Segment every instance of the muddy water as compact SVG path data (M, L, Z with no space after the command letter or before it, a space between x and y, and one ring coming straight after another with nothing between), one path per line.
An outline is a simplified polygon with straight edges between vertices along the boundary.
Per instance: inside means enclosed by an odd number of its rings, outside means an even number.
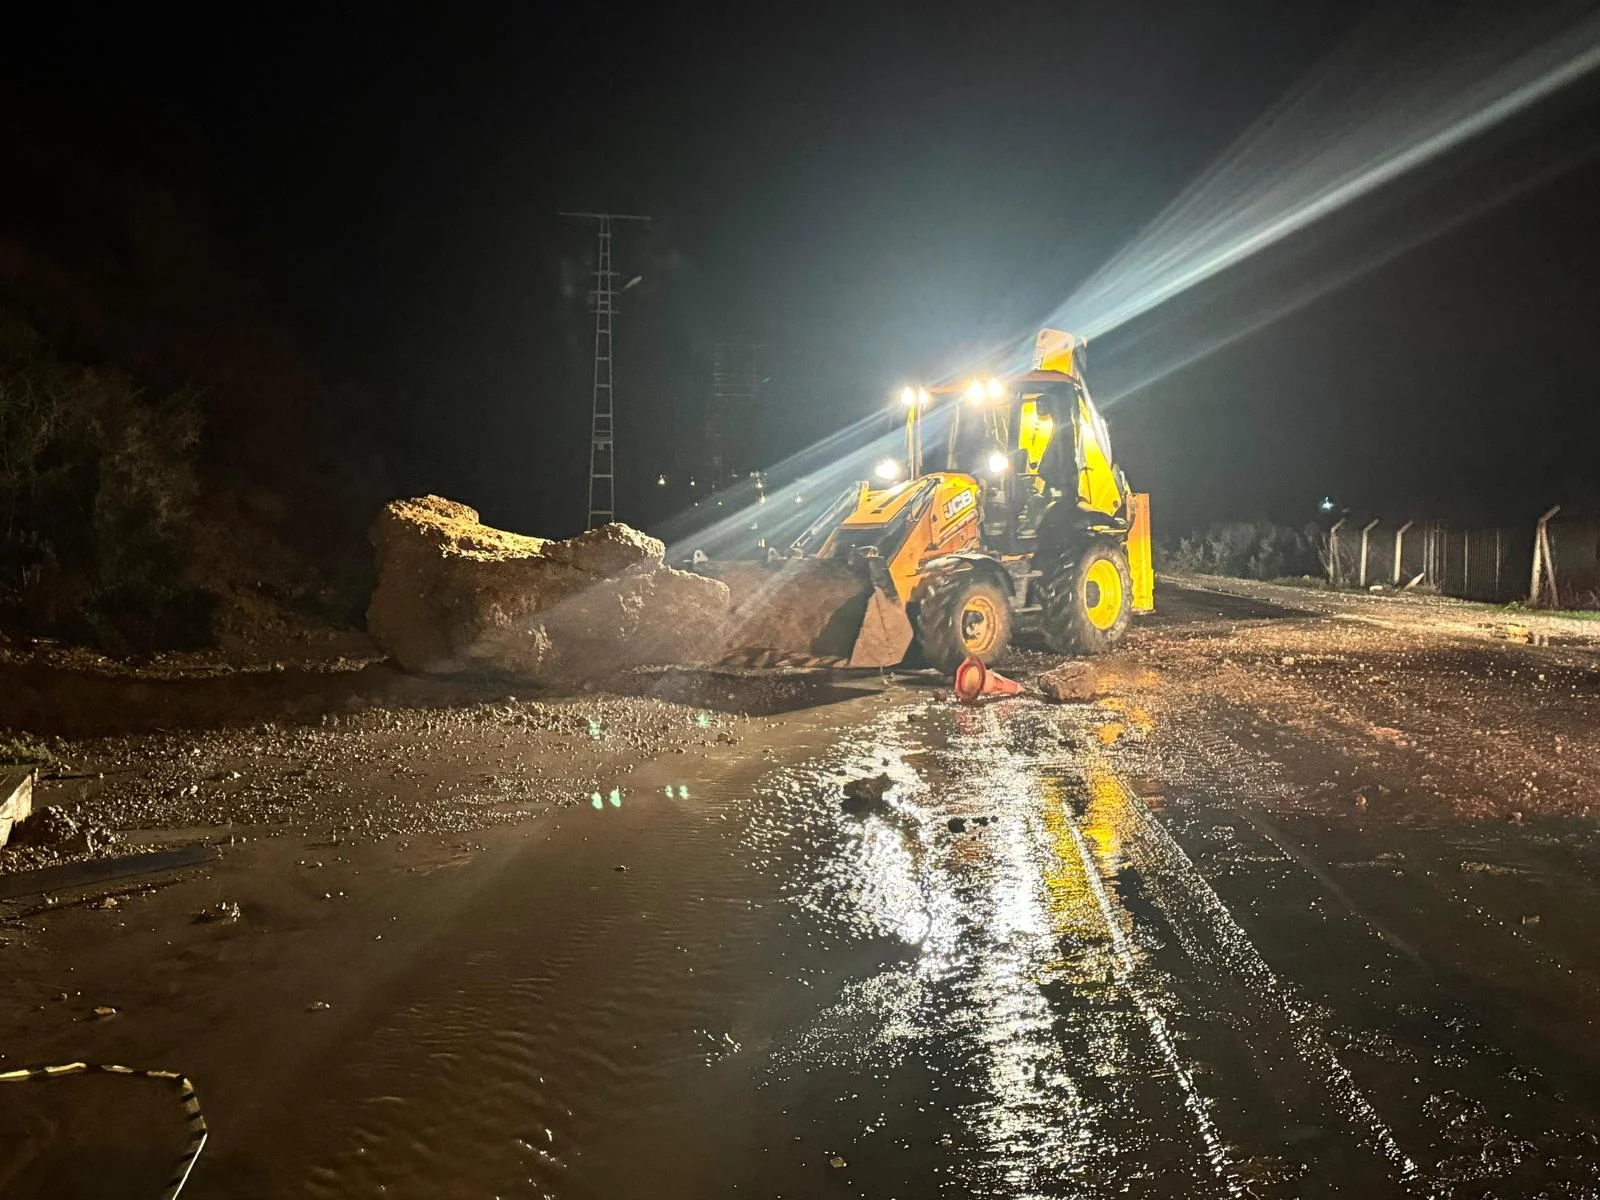
M1471 903L1359 864L1407 849L1363 844L1358 831L1324 853L1251 813L1240 793L1272 785L1267 765L1195 756L1157 803L1128 787L1116 743L1137 736L1143 713L1050 709L1020 701L970 711L912 697L821 749L709 779L654 764L553 820L547 840L508 860L374 1012L368 1033L331 1055L301 1103L245 1137L280 1148L237 1195L342 1197L1059 1196L1585 1195L1600 1171L1582 1051L1562 1075L1556 1045L1593 1007L1582 973L1542 992L1559 1011L1532 1011L1505 996L1513 950L1489 944ZM882 771L895 780L886 809L859 818L839 811L840 782ZM1497 965L1475 974L1422 947L1431 940Z

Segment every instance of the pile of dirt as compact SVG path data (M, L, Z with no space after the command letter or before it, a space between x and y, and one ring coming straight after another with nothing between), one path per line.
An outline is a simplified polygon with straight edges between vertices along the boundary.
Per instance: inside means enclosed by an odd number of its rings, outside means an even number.
M730 594L722 582L665 567L663 543L617 522L561 542L526 536L483 525L475 509L434 495L388 503L371 529L379 576L368 611L368 630L381 648L406 670L442 674L485 669L546 685L569 686L634 666L714 662L721 650Z
M210 490L190 525L190 560L185 570L185 583L208 598L208 634L204 643L232 664L247 666L266 660L287 660L373 653L358 630L360 606L371 584L337 587L282 532L291 518L287 503L257 488L245 496L236 491Z

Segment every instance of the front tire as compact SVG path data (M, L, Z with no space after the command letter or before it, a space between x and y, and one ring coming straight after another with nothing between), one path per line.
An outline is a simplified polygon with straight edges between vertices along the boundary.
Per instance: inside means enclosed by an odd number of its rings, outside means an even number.
M931 585L919 603L916 623L918 639L925 662L948 675L965 659L971 655L988 666L1000 657L1009 646L1012 628L1010 599L1006 592L990 581L966 573Z
M1044 636L1051 649L1059 653L1091 655L1107 653L1120 645L1130 622L1132 609L1132 582L1126 555L1122 548L1109 541L1094 541L1076 557L1062 560L1046 573L1042 612Z

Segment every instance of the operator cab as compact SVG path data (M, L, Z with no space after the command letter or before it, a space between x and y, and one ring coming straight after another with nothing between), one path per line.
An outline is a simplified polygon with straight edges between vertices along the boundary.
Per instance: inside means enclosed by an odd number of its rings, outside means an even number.
M1029 551L1047 507L1066 496L1075 496L1080 507L1111 515L1121 504L1121 486L1105 476L1112 460L1104 424L1077 377L1059 370L1035 370L1006 383L973 381L961 395L950 429L946 469L967 473L982 482L984 497L983 525L986 543L1012 555Z

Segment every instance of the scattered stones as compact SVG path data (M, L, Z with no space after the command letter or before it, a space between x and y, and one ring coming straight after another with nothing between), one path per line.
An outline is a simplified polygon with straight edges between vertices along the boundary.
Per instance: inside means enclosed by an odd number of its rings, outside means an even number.
M114 1006L106 1005L95 1006L91 1014L97 1019L105 1019L117 1015L119 1010Z
M79 821L59 806L51 805L32 814L31 818L18 827L12 841L16 846L46 848L62 855L90 854L117 842L119 836L115 832L100 825Z
M67 842L81 831L78 822L60 806L52 805L36 810L27 821L18 827L13 839L17 845L57 845Z
M506 696L501 682L490 700L487 684L405 678L383 669L388 682L420 695L452 697L436 706L375 708L342 718L337 726L278 724L119 735L69 743L100 775L89 794L67 801L62 793L80 786L46 779L54 814L38 807L0 852L0 874L48 866L85 853L116 853L124 841L143 843L145 831L186 828L223 849L304 830L303 872L333 869L342 847L385 836L468 831L518 822L560 800L568 783L581 778L587 800L593 775L709 740L735 719L697 703L708 684L687 672L683 698L656 695L656 674L637 682L652 694L542 700ZM185 794L193 777L213 778L241 760L252 764L242 785L202 787L196 795ZM417 743L436 766L423 767L405 758L374 772L396 741ZM89 841L24 841L25 830L64 839L88 826ZM598 743L587 736L590 719L604 723L607 737ZM259 836L244 836L249 826L264 829Z
M114 832L99 826L85 825L80 828L77 834L60 844L60 849L66 854L92 854L118 842L118 836Z
M208 923L231 922L239 920L242 914L239 904L233 901L220 901L216 905L195 914L194 920L198 923Z
M317 1000L308 1005L306 1011L310 1012L329 1011L332 1006L328 1002L321 1000Z
M1462 873L1504 876L1522 874L1522 869L1502 864L1477 861L1466 861L1461 863L1459 868Z
M829 1160L830 1166L836 1169L842 1169L848 1166L846 1159L838 1155L834 1155Z
M967 825L966 819L961 817L951 817L947 822L947 827L950 832L955 833L965 832Z

